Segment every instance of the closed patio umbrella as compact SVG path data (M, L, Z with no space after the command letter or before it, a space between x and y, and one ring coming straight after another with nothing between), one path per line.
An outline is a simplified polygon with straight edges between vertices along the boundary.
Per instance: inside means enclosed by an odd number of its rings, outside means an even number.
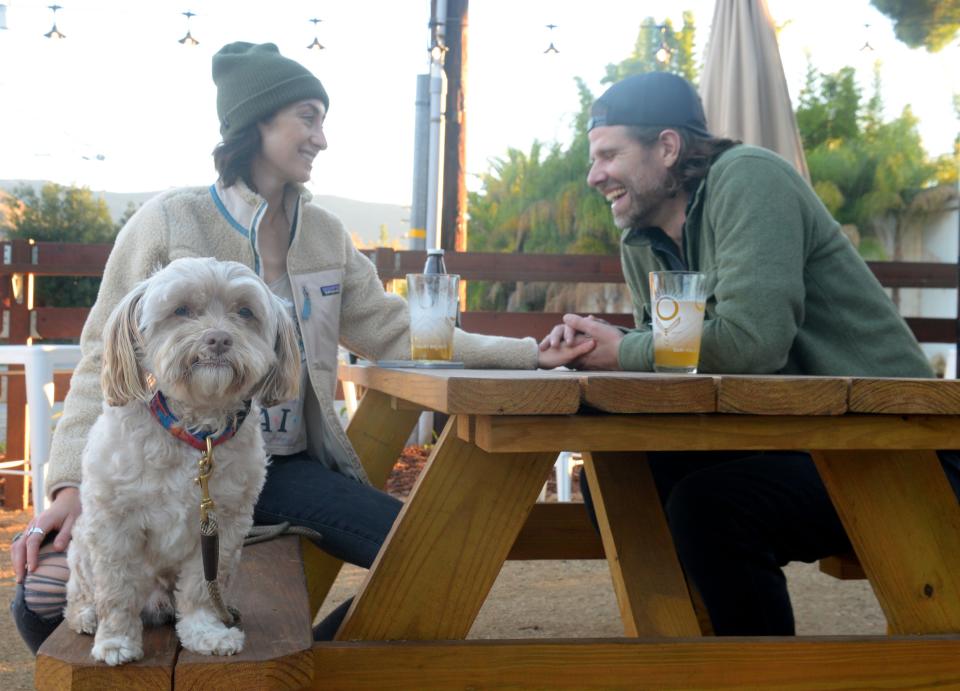
M781 61L773 23L765 0L717 0L703 71L700 80L700 90L709 129L714 135L729 137L773 150L791 163L809 181L809 176Z

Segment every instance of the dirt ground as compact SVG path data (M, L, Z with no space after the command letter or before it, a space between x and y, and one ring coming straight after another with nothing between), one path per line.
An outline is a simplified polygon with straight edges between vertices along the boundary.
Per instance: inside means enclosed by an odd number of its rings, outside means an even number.
M475 639L585 637L615 637L623 635L608 569L603 561L506 562L468 637ZM792 564L786 569L799 635L883 635L886 621L867 581L839 581L820 573L816 565ZM11 537L27 524L28 512L0 511L0 687L6 691L33 689L32 657L16 633L7 604L13 595L14 581L8 548ZM345 566L320 612L320 618L359 589L366 572L362 568ZM408 453L401 461L387 489L402 497L413 483L422 459Z

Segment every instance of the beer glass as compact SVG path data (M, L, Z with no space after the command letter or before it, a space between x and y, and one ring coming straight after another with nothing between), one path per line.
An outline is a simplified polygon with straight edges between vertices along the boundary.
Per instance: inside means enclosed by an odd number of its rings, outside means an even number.
M410 316L411 359L418 361L450 361L453 356L453 346L454 330L458 307L458 293L459 276L452 274L407 274L407 294Z
M697 272L668 271L663 272L650 272L649 277L654 344L654 369L658 372L681 373L697 373L705 306L705 275Z

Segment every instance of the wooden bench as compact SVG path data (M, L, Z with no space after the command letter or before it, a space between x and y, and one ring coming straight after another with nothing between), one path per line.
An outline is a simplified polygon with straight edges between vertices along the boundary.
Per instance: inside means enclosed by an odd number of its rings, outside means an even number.
M313 675L311 616L299 538L289 536L251 546L245 549L238 578L231 585L226 600L240 608L246 639L243 651L234 656L224 657L196 655L180 648L173 626L147 627L144 632L144 659L131 664L115 667L96 662L90 656L93 636L75 634L63 623L40 648L36 661L35 684L37 689L59 691L68 689L94 691L140 689L211 689L298 689L310 685Z

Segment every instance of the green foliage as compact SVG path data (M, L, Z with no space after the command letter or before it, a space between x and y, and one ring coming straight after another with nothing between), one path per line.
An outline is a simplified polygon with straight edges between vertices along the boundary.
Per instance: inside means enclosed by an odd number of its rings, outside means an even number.
M620 231L614 226L606 201L586 184L590 148L586 130L590 107L596 98L581 78L575 80L581 108L574 121L572 142L565 150L559 143L548 147L535 140L528 152L512 149L496 160L482 177L482 192L469 194L470 250L482 252L613 254L618 253ZM683 27L675 31L668 19L662 26L649 17L641 23L633 53L620 63L606 66L603 83L613 83L629 75L656 70L669 70L694 81L697 75L693 51L695 28L692 13L685 11ZM467 309L505 309L515 284L495 284L473 281L468 284ZM654 57L662 42L670 49L669 61L660 64ZM540 309L542 305L530 304L531 309Z
M88 188L67 187L47 182L38 193L30 186L19 186L5 202L8 208L11 238L32 240L40 242L101 243L113 242L119 228L112 220L105 200L94 197ZM60 307L87 306L93 305L101 279L90 277L43 277L36 280L34 299L37 306L56 306ZM125 217L133 213L129 207Z
M822 74L810 65L808 69L806 84L800 96L796 115L814 188L824 203L839 222L857 225L862 237L861 252L864 256L894 255L895 234L878 237L876 219L892 215L898 223L910 216L912 200L919 191L936 184L957 182L956 156L948 156L932 161L923 148L917 127L918 122L908 105L898 118L883 122L881 88L878 67L875 72L872 96L865 103L851 67L846 67L833 74Z
M960 28L960 0L871 0L872 4L881 12L894 20L894 30L898 39L912 48L924 47L930 52L937 52L951 42Z

